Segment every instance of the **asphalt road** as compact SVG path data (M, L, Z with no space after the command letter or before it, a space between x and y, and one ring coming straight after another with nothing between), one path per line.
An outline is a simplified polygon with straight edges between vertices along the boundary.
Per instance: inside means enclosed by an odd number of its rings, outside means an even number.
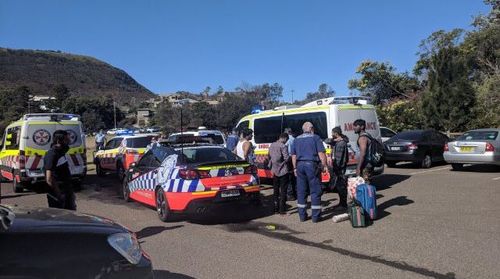
M136 203L126 203L117 196L115 177L98 178L90 174L84 185L84 190L77 195L78 211L94 214L110 218L136 231L144 249L152 258L157 278L399 278L500 278L500 170L483 166L470 167L461 172L453 172L447 164L425 170L406 165L386 170L385 174L375 179L373 184L377 187L379 218L371 227L353 230L349 222L333 223L331 207L339 202L336 193L329 193L323 196L325 221L315 224L309 222L299 223L295 203L291 202L291 214L283 217L272 214L271 198L272 190L263 190L264 208L257 210L241 206L217 208L207 216L196 218L189 216L172 223L161 223L153 209ZM2 184L3 203L31 206L46 206L46 195L33 192L13 194L10 184ZM268 225L275 225L275 231Z

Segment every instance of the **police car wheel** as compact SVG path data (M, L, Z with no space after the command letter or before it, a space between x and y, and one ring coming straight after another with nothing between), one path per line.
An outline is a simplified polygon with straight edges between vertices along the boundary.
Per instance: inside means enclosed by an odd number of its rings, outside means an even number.
M424 158L421 163L421 167L424 168L430 168L432 165L432 160L431 156L427 154Z
M165 222L169 220L171 216L167 201L165 197L163 189L159 188L156 192L156 207L158 216L161 221Z
M12 184L13 184L13 192L18 193L19 193L23 192L24 188L22 184L22 183L16 181L18 180L14 177Z
M128 179L124 178L122 184L122 189L123 199L127 202L131 201L130 200L130 190L128 186Z
M120 181L124 180L125 175L125 171L122 165L120 164L118 164L117 167L117 174L118 178Z

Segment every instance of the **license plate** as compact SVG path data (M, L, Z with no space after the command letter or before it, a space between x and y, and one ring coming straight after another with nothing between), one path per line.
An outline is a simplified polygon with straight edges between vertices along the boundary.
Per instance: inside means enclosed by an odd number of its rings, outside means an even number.
M221 198L226 198L240 196L240 191L238 190L229 190L221 192Z
M474 148L475 147L460 147L460 152L473 152Z
M400 151L401 149L401 147L390 147L390 150L393 151Z

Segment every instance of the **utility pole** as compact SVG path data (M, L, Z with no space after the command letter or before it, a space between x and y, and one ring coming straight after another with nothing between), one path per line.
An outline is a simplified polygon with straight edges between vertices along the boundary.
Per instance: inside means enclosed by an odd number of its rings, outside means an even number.
M116 107L115 102L113 99L113 103L114 117L114 126L115 130L117 128L116 115Z

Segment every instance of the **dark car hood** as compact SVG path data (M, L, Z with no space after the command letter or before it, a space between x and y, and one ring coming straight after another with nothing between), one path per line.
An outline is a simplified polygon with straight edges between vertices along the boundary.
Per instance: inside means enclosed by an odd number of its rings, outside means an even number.
M124 232L128 232L127 229L111 220L93 215L66 210L50 208L35 208L12 206L5 206L10 209L11 209L15 216L15 218L7 232L37 232L48 231L71 232L83 232L106 233L106 234Z

